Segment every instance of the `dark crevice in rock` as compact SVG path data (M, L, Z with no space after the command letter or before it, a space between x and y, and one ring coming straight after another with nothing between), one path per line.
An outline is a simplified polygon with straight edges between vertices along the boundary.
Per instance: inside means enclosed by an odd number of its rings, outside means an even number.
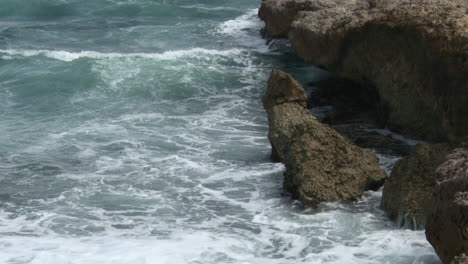
M329 125L356 145L360 147L377 151L377 153L395 156L405 156L410 153L413 147L402 141L378 133L372 130L378 129L382 129L386 127L386 119L388 115L385 103L381 101L375 89L368 87L364 87L360 84L353 81L340 78L336 76L331 76L333 77L310 83L312 90L309 100L309 108L332 106L328 110L323 112L322 122Z

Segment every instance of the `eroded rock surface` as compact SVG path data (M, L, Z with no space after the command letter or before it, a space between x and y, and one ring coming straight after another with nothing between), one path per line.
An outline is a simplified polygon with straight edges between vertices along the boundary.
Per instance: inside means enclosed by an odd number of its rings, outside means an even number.
M266 25L265 32L268 37L285 38L287 37L292 23L297 15L300 11L316 11L327 8L331 8L343 3L341 0L328 0L324 1L320 0L315 1L307 0L277 0L273 1L269 0L262 0L262 5L259 11L259 17L265 21L266 21Z
M266 34L271 37L288 37L299 55L315 64L323 66L345 78L355 81L370 91L376 90L381 100L378 111L385 112L386 125L396 131L435 141L456 140L468 134L468 66L468 22L467 1L463 0L327 0L263 0L258 14L266 23Z
M267 91L263 99L263 103L268 115L270 127L269 132L269 138L276 156L286 165L284 187L296 198L311 206L317 206L320 202L352 199L360 197L363 191L380 187L386 177L385 172L379 167L377 157L355 146L334 130L321 123L314 117L310 113L306 107L308 99L306 93L299 83L289 75L278 70L273 70L269 79Z
M448 146L444 144L418 144L413 153L397 162L392 171L384 186L381 207L389 214L390 218L398 222L399 225L416 229L424 229L427 215L430 209L432 193L436 183L436 170L438 166L446 160L446 156L449 150Z
M467 256L464 254L463 254L460 256L455 257L453 261L449 264L467 264L468 262L468 256Z
M434 190L430 213L427 218L426 235L427 239L433 246L443 263L468 263L468 225L468 142L461 146L461 147L451 151L444 163L437 168L437 182Z

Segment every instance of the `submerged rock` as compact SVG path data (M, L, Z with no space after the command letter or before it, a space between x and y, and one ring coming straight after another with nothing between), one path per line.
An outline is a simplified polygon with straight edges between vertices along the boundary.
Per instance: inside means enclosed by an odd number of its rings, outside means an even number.
M398 225L416 229L424 229L426 222L426 218L430 208L432 194L436 181L436 170L439 165L444 162L449 149L448 145L442 144L417 144L415 151L408 156L398 161L395 165L390 176L385 183L381 203L381 208L385 210L393 220L397 221Z
M271 37L288 37L299 55L315 64L337 73L342 77L355 81L370 91L376 91L380 99L377 111L386 118L385 124L393 130L431 140L442 141L447 140L454 141L468 134L468 86L468 22L467 1L431 0L298 0L263 0L258 14L266 23L266 34Z
M468 263L468 225L468 143L450 152L445 162L437 168L437 182L433 194L431 209L427 219L426 234L427 239L433 246L443 263Z
M385 172L379 167L377 157L352 144L333 129L321 123L311 115L306 107L308 99L306 93L299 83L289 75L279 70L273 70L269 79L267 92L263 98L263 103L267 112L270 126L269 137L275 156L286 165L284 188L294 196L308 205L316 207L321 202L337 201L357 198L361 196L363 191L371 189L379 189L386 177Z

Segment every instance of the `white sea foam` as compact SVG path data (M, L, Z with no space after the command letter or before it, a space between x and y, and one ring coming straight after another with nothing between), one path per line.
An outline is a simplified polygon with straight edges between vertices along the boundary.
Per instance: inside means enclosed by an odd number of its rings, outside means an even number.
M73 52L65 51L43 50L27 50L5 49L0 49L0 53L12 56L32 57L33 56L43 56L54 59L69 62L80 58L101 59L131 58L141 58L159 60L176 60L184 57L205 56L209 55L218 56L230 56L238 54L243 51L239 49L232 49L223 51L200 48L195 48L187 50L169 51L161 53L105 53L93 51L87 51Z
M385 155L377 153L376 154L379 159L379 165L386 171L387 175L390 175L391 171L393 168L395 164L401 157L397 156ZM373 150L372 152L374 152Z
M217 33L226 35L234 37L233 41L239 42L239 44L257 49L259 51L268 51L268 47L265 45L265 41L260 37L260 31L263 26L263 22L257 17L258 9L251 9L244 14L231 20L226 21L221 24L217 29Z
M180 6L183 8L194 9L198 9L208 11L237 11L237 9L236 8L228 7L224 7L220 6L216 7L210 7L205 5L199 4L194 5Z
M148 263L283 263L287 264L300 262L315 263L349 263L353 264L408 263L434 264L439 263L432 250L423 239L424 235L422 231L397 230L382 226L375 230L371 230L373 225L379 221L374 214L370 214L363 211L346 212L341 210L341 206L310 214L285 210L289 205L278 203L282 199L260 196L252 200L227 198L224 191L211 190L200 186L197 189L208 196L208 201L220 203L225 202L234 206L239 206L247 210L238 215L231 213L225 216L212 215L189 224L190 215L186 215L186 219L173 226L155 219L149 215L143 215L133 220L128 217L122 226L128 226L132 229L122 229L106 228L105 236L71 237L43 234L39 237L4 235L0 238L1 251L0 262L8 263L13 255L17 261L29 263L49 264L62 263L126 263L131 264ZM150 229L163 230L168 228L173 230L167 239L156 236L142 236ZM113 221L110 212L96 210L93 214L101 218L100 222ZM16 226L11 224L28 225L25 219L10 221L9 230L16 230ZM36 222L44 224L51 224L50 219L55 215L49 215ZM155 208L163 209L171 201L160 204L155 204ZM193 204L193 213L197 213L200 205ZM251 223L245 221L244 216L253 216ZM29 225L29 229L36 229L40 225ZM269 177L262 177L258 180L265 180ZM367 201L361 206L368 206ZM262 188L261 192L269 190ZM113 214L118 217L119 212Z
M332 263L369 264L392 263L437 264L435 254L420 231L398 230L378 208L381 192L370 192L357 202L324 204L319 210L310 210L282 195L283 165L269 161L271 149L268 141L266 116L259 102L271 65L252 58L252 53L241 49L223 51L192 49L158 54L132 54L35 50L9 50L0 52L9 57L43 56L63 61L70 61L82 58L96 59L91 69L100 81L92 90L74 94L69 103L83 112L64 113L59 121L48 123L53 128L23 147L17 149L0 169L11 171L12 189L2 188L2 195L8 202L0 204L0 263L64 264L105 263L143 264L150 263L228 263L255 264ZM242 41L261 41L260 37L251 35L262 25L251 9L247 14L221 24L219 33L234 37L246 34ZM41 170L44 163L62 168L53 174ZM254 42L244 44L256 49Z
M219 32L225 34L231 35L235 35L239 34L248 29L256 29L261 30L261 22L257 15L259 9L251 9L246 13L232 20L226 21L219 26Z

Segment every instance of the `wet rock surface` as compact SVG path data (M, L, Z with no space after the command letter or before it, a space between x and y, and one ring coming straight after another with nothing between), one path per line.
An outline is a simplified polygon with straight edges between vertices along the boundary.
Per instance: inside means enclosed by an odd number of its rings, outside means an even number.
M436 183L436 170L439 165L445 161L445 158L449 150L449 146L445 144L420 144L416 146L415 151L408 156L398 161L395 165L391 173L384 186L381 204L381 208L387 212L391 219L395 221L401 226L416 229L424 229L426 222L426 217L430 209L432 193Z

